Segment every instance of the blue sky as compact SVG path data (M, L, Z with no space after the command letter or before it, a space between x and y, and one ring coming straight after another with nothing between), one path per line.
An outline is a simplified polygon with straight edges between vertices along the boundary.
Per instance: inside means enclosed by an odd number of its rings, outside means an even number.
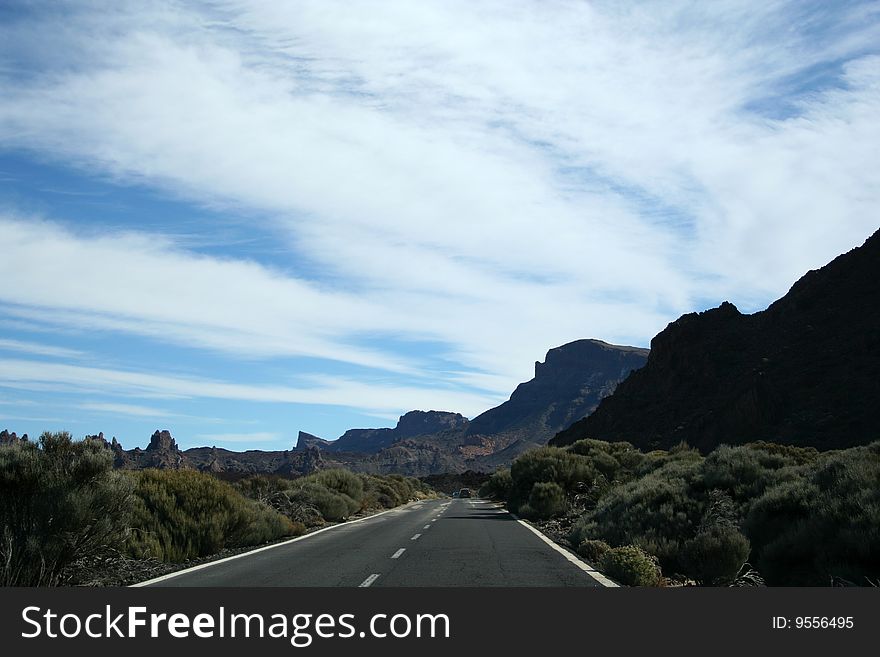
M762 309L807 271L860 244L877 228L880 187L880 2L532 2L410 1L154 2L3 3L0 9L0 326L0 427L35 436L45 429L118 436L125 447L144 446L155 428L169 428L183 447L212 444L233 449L288 449L301 429L331 439L350 427L389 426L408 409L454 410L471 417L504 400L549 348L584 337L642 346L679 315L730 300L747 312Z

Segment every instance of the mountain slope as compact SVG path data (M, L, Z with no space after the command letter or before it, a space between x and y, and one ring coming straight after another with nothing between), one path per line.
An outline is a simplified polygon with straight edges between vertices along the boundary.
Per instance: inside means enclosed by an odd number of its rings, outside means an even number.
M761 440L831 449L867 443L880 437L880 416L875 409L880 403L880 230L866 244L803 276L786 295L761 312L744 316L729 302L707 312L686 314L653 338L647 364L621 384L590 416L559 433L550 444L565 445L585 437L607 440L625 440L645 449L668 448L683 440L705 452L722 443L734 444Z
M613 345L597 340L583 339L549 350L544 362L535 362L535 378L518 386L507 401L470 421L460 414L440 411L412 411L400 417L396 428L354 429L347 431L337 441L326 441L301 432L296 449L314 445L352 469L369 472L425 475L468 470L490 471L511 461L526 449L546 443L551 436L592 411L603 397L611 394L620 381L647 361L648 349Z
M599 340L583 339L549 350L544 362L535 362L535 378L516 387L508 401L483 413L470 422L465 433L465 444L484 442L491 447L491 453L482 454L477 463L490 466L507 462L526 449L544 444L559 431L592 412L603 398L611 394L622 380L645 364L649 351L642 348L612 345Z

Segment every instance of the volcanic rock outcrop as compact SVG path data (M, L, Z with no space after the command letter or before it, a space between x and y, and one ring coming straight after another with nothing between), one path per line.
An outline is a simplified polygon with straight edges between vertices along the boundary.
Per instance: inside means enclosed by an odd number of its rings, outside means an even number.
M788 293L763 311L744 316L729 302L711 310L683 315L653 339L647 364L627 379L592 414L556 436L550 444L565 445L586 437L612 441L628 441L643 449L667 448L684 441L706 453L721 443L736 444L759 440L827 449L843 448L868 443L880 437L880 266L880 230L863 244L818 270L810 271L793 285Z

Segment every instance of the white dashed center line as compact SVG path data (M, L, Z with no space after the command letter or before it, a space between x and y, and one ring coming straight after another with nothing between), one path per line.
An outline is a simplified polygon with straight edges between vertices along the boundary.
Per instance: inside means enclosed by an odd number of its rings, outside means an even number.
M426 530L430 528L430 525L426 525L422 528Z
M422 535L421 533L417 533L410 539L412 540L416 540Z
M406 548L400 548L389 558L393 559L397 559L405 552Z
M358 587L368 587L381 575L377 574L372 574L364 580Z

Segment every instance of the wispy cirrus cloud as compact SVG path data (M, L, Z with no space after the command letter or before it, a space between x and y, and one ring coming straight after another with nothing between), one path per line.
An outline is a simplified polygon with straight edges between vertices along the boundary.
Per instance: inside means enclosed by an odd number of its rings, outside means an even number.
M82 392L101 391L115 395L162 399L192 399L201 398L250 402L350 406L372 413L395 412L399 407L412 408L458 409L473 415L486 408L489 398L456 390L431 387L420 388L377 382L370 383L338 377L315 377L308 386L298 387L290 386L249 384L152 372L130 371L16 359L0 359L0 386L23 390ZM146 413L150 409L135 407Z
M90 411L95 411L126 416L133 416L159 419L172 417L174 414L159 408L134 404L90 402L81 404L79 408Z
M37 355L64 358L80 358L85 355L82 351L35 342L9 339L0 339L0 351L10 351L23 352Z
M426 389L456 410L499 402L548 348L584 336L643 345L677 315L728 299L754 310L783 293L796 278L864 240L877 226L880 180L875 143L880 143L880 20L876 3L746 2L493 2L273 3L227 0L182 5L159 0L73 7L64 16L28 9L1 27L0 143L119 184L145 186L182 203L206 207L276 241L287 254L269 263L243 245L213 256L173 239L174 230L104 231L6 210L0 214L0 235L9 265L0 287L7 314L38 325L85 327L249 359L318 359L351 365L335 387L323 381L316 392L283 385L233 393L242 398L271 397L299 403L352 403L388 414L428 404ZM199 394L234 394L203 381L181 387ZM386 373L395 385L378 393L370 381ZM115 379L92 372L85 379L100 387ZM141 382L132 387L153 395L161 386ZM51 386L44 377L27 379L30 386ZM56 34L49 48L37 35Z

